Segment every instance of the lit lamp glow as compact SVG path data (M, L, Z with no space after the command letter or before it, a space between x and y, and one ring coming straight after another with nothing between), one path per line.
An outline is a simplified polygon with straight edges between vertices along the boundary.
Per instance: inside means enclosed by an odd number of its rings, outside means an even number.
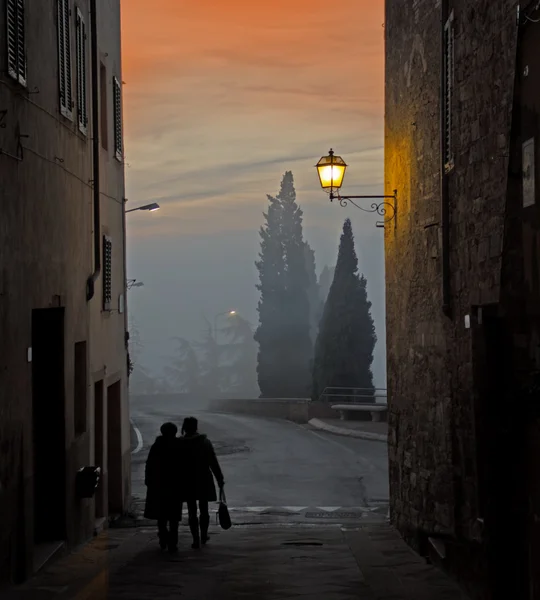
M329 154L320 159L316 166L320 182L322 189L331 194L338 192L342 185L347 165L343 159L339 156L335 156L333 150L330 149Z

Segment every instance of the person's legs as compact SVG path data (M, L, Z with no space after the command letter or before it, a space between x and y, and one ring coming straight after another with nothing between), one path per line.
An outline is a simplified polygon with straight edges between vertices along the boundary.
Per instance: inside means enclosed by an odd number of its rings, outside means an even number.
M179 521L174 519L169 521L169 531L168 548L170 552L175 552L178 548L178 535Z
M209 540L208 533L209 524L210 520L208 504L208 500L199 500L200 523L201 541L203 545Z
M158 526L158 532L159 544L162 549L166 549L168 544L169 534L167 523L167 519L162 518L157 520Z
M189 525L193 540L192 548L196 549L200 547L199 522L197 515L197 500L187 500L188 511L189 521Z

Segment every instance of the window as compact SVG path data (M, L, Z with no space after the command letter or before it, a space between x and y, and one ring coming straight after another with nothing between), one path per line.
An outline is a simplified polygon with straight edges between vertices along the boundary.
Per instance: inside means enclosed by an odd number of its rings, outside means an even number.
M122 124L122 108L121 85L119 80L114 76L113 81L114 116L114 134L115 156L117 160L121 161L123 156L123 147Z
M7 46L7 58L8 74L14 79L26 87L26 68L25 39L24 8L24 0L7 0L6 11L6 24L7 30L6 34Z
M76 436L83 434L87 431L87 343L84 341L75 344L74 353L74 427Z
M86 26L81 11L77 8L76 25L76 55L77 77L77 102L78 126L81 132L87 134L88 117L87 94L87 77Z
M454 36L453 11L444 27L444 63L443 86L441 102L443 102L443 123L444 147L444 156L445 172L448 173L453 169L454 163L454 159L452 137L452 106L454 75Z
M111 310L112 300L112 241L110 237L104 235L103 242L103 306L104 310Z
M100 67L100 114L101 142L103 149L108 150L108 114L107 91L107 73L105 65L101 62Z
M71 69L71 40L69 0L57 0L58 34L59 85L60 109L62 115L71 120L73 116L72 82Z

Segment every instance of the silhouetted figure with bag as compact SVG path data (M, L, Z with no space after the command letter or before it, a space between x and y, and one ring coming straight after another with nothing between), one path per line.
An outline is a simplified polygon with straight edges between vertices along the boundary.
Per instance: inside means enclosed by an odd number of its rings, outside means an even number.
M208 531L210 519L208 503L217 501L216 489L214 483L214 476L221 490L224 485L223 475L212 444L206 435L198 433L198 420L193 417L189 417L184 420L182 430L183 436L180 441L182 472L182 500L187 502L189 517L189 525L193 540L192 548L196 549L208 541ZM199 518L197 514L197 507L199 511Z
M144 518L158 520L158 531L159 543L162 550L167 549L171 552L176 552L178 543L178 528L182 517L181 480L179 445L179 440L176 436L178 429L175 424L169 422L162 425L160 429L162 435L157 437L149 452L145 469L145 483L147 490Z

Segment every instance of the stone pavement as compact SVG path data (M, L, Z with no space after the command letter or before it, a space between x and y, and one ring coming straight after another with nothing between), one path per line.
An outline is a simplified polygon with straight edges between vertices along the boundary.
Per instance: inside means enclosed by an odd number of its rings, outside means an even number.
M354 420L328 419L319 419L313 418L308 423L312 428L339 435L375 441L387 442L388 432L388 426L387 422L358 421Z
M154 529L148 527L106 531L78 552L55 563L26 584L0 593L2 600L169 600L235 600L244 598L262 600L287 600L300 597L329 600L468 600L441 572L419 558L386 522L353 527L331 526L239 526L225 532L213 527L210 544L198 552L191 550L187 530L182 529L179 552L175 555L159 552Z

